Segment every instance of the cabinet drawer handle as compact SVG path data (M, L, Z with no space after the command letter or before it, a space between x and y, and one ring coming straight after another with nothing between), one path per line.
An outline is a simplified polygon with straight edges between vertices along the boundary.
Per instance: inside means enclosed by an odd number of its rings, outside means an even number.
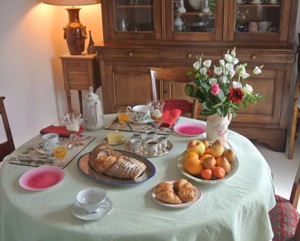
M192 54L191 51L188 55L188 58L192 58Z
M256 55L254 53L251 57L252 60L255 60L256 59Z
M129 56L132 57L133 56L133 52L129 52Z

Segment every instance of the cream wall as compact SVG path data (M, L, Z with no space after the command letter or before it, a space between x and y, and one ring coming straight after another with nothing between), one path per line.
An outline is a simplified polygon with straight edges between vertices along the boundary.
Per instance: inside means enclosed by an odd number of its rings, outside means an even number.
M13 135L16 147L20 145L30 138L38 134L40 129L50 124L58 123L63 113L67 111L66 100L63 83L61 63L59 56L68 52L67 46L63 36L63 27L68 23L68 14L64 7L47 5L41 3L37 0L0 0L0 96L6 96L5 104ZM101 5L82 6L80 12L80 19L82 24L87 26L87 30L91 30L94 41L99 42L103 40L102 34ZM0 140L4 130L0 127Z

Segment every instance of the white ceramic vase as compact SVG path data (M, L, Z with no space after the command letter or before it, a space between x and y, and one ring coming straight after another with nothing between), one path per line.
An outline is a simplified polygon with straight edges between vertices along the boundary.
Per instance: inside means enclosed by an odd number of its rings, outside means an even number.
M217 140L221 140L220 141L223 145L226 144L227 140L227 135L228 127L231 121L232 116L233 115L229 114L226 116L225 117L215 114L207 117L206 134L206 138L207 140L210 144Z

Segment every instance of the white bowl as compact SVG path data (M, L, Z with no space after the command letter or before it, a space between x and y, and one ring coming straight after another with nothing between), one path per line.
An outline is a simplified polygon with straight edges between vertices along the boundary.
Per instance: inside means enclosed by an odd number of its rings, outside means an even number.
M81 208L85 209L87 213L91 213L98 212L100 209L101 204L103 203L106 197L106 191L100 188L91 187L93 188L88 188L81 191L77 194L77 202Z

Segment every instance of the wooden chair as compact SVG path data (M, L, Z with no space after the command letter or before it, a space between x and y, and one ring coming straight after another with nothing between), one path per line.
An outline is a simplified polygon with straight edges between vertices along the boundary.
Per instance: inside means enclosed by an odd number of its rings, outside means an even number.
M300 166L299 166L294 183L292 188L291 195L289 201L280 196L276 195L276 205L269 213L270 218L274 235L273 241L300 241L300 222L299 220L300 216L297 210L297 206L299 201L300 191Z
M0 144L0 162L2 162L5 156L9 155L11 153L15 150L15 147L12 135L5 108L4 103L4 101L5 97L0 97L0 114L2 117L3 125L6 137L7 140L5 142L1 143Z
M182 111L181 115L197 119L199 103L196 99L192 99L186 96L184 92L184 87L186 83L190 82L190 78L185 74L193 69L188 68L176 68L154 67L150 67L150 71L152 90L153 100L165 100L165 109L177 108Z

